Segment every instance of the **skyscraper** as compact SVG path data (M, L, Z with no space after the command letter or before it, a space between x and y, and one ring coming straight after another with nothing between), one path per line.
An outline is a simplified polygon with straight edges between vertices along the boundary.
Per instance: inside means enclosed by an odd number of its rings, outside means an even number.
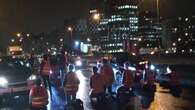
M149 11L144 11L139 13L139 34L138 34L141 39L142 37L142 41L143 40L141 45L140 46L140 47L145 48L158 48L162 46L162 40L161 42L162 32L162 27L158 20L157 21L156 13Z
M137 3L136 1L128 0L107 0L106 2L105 0L105 5L104 12L101 17L98 28L98 36L96 36L97 41L96 41L99 45L100 43L101 51L102 53L106 53L123 52L123 42L127 40L130 41L139 40L137 39L138 25L138 17L137 13L138 9Z

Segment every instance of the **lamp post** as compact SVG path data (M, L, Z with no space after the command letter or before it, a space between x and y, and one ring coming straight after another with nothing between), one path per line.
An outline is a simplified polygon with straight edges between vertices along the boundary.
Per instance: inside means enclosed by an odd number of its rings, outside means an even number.
M73 47L72 38L73 28L69 26L67 29L68 32L70 32L70 46L71 44L70 49L72 55L72 45Z

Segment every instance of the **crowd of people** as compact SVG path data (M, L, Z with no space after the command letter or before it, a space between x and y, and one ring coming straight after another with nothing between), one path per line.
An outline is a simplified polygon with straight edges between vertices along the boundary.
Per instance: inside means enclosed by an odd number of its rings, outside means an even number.
M115 73L111 64L107 59L102 59L102 61L98 61L97 66L92 67L93 74L90 78L90 94L89 94L91 101L92 106L94 110L103 110L101 106L107 103L106 95L112 97L115 93L118 104L118 110L128 110L128 102L130 97L134 97L139 95L143 93L143 91L147 91L148 93L152 93L151 97L153 97L156 89L155 84L155 71L150 69L150 64L146 64L144 70L137 67L135 71L132 71L129 67L131 64L131 62L125 62L123 68L120 68L118 73ZM59 87L64 89L66 104L76 99L76 94L78 90L79 84L80 82L74 70L74 64L68 59L67 54L63 54L58 56L54 59L48 55L43 55L43 60L40 66L40 74L41 78L38 78L35 82L30 91L30 104L32 110L47 110L48 98L47 88L50 92L51 99L52 101L51 78L52 74L59 74L57 78L57 83ZM174 71L171 71L170 76L170 81L171 85L176 87L179 83L178 78ZM113 92L113 85L117 83L121 86L117 86L117 93ZM149 108L149 105L144 103L141 99L142 104L142 108L145 109ZM117 75L121 76L121 78L117 79ZM153 101L153 98L150 99Z

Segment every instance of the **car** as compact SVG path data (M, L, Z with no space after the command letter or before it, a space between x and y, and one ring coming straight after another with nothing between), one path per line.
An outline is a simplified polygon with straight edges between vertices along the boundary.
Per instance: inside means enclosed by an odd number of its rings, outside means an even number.
M11 100L14 101L12 100L24 99L24 95L26 97L28 96L24 94L28 94L29 91L31 86L30 87L29 82L35 79L36 78L35 76L31 74L31 71L28 64L24 58L17 58L9 56L10 57L0 57L0 105L5 103Z
M113 53L112 56L112 60L115 60L113 62L117 63L119 66L124 66L122 65L126 62L128 62L132 65L130 66L135 68L138 67L141 69L144 69L145 65L145 64L150 63L149 61L144 59L144 58L137 56L135 56L125 52L121 52L117 53Z

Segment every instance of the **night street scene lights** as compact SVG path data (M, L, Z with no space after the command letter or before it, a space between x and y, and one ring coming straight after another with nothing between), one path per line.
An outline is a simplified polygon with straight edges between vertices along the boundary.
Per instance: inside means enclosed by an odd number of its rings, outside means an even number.
M93 20L98 21L100 20L100 14L99 13L95 13L93 16Z

